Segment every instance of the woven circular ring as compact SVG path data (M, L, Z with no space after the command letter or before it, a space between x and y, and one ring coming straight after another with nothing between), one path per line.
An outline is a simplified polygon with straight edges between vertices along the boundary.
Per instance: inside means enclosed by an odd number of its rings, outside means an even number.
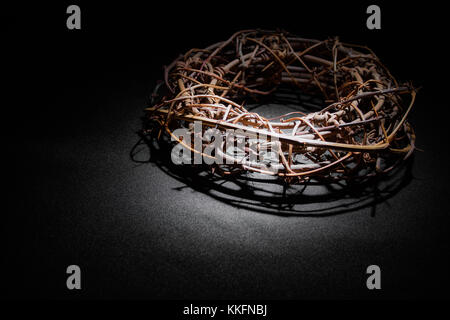
M393 169L413 152L415 136L407 117L414 103L416 92L410 84L399 84L374 53L367 47L343 43L336 38L322 41L302 38L284 32L256 30L244 30L234 34L227 40L212 45L204 49L192 49L179 57L165 68L164 80L155 88L151 105L147 110L147 119L154 124L151 130L159 134L166 132L171 135L173 140L194 155L217 160L208 165L216 172L226 174L247 171L280 176L290 183L302 182L312 178L331 180L362 180ZM280 88L290 88L291 92L320 98L323 105L318 109L306 111L295 111L269 118L247 109L243 104L266 97L274 97ZM200 143L194 142L196 136L194 126L195 121L201 122ZM213 153L205 151L213 140L217 146L224 147L230 143L235 148L215 148ZM191 139L187 139L173 132L185 127ZM205 138L205 130L215 129L214 140Z

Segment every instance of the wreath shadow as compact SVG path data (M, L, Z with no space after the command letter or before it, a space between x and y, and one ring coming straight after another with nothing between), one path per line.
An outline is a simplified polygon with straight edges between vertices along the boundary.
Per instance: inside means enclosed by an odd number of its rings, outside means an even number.
M377 205L383 202L389 205L388 201L413 180L412 174L413 156L388 174L371 178L365 182L345 185L323 181L311 181L306 184L289 186L282 180L277 178L269 179L262 175L250 173L224 176L212 173L209 167L205 165L177 165L172 162L171 157L172 142L166 138L157 139L153 134L144 134L139 130L137 141L130 151L130 157L133 162L140 164L153 164L169 176L184 184L184 185L173 190L179 191L185 188L189 188L207 195L218 201L226 203L236 208L252 210L256 212L281 216L314 217L322 217L333 216L353 212L367 208L371 208L371 216L375 216L377 212Z
M341 184L317 180L300 185L288 185L281 179L276 177L271 179L266 176L248 172L236 175L229 175L225 176L212 173L210 168L206 165L175 165L171 159L171 151L174 144L168 137L163 135L158 139L155 133L149 134L142 133L152 126L144 116L142 122L142 129L137 132L138 140L130 151L130 157L133 162L140 164L151 164L155 165L169 176L185 184L175 189L179 191L186 188L206 194L214 199L228 204L239 209L248 209L256 212L281 216L322 217L331 216L354 212L370 207L371 216L375 216L377 212L377 204L384 203L389 205L388 201L413 180L412 167L414 160L414 153L403 164L395 168L387 174L373 177L363 182L348 184ZM268 118L291 112L303 112L320 111L325 102L313 93L293 91L291 87L279 86L275 92L268 96L254 96L249 99L254 103L247 106L247 110L258 113Z

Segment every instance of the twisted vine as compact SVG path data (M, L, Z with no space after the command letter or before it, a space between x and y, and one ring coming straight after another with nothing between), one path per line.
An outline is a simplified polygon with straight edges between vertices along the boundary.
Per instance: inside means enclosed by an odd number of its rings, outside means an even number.
M189 150L211 157L203 152L209 142L203 140L201 150L194 148L194 142L187 143L172 133L176 128L187 127L194 134L191 123L195 121L202 121L204 128L213 127L220 133L222 146L228 138L226 129L241 129L251 134L263 134L275 141L266 143L272 147L279 161L269 168L261 161L249 160L252 152L262 159L261 142L251 149L247 141L237 153L217 152L213 157L225 159L227 163L211 164L212 168L223 175L248 171L280 176L290 183L303 182L314 177L327 180L364 180L372 176L388 172L411 155L415 147L415 133L406 119L415 101L416 91L410 84L399 84L375 54L367 47L342 43L337 39L317 40L301 38L284 32L253 30L244 30L235 33L228 40L214 44L204 49L192 49L180 56L165 68L164 78L153 94L153 105L146 109L148 120L156 125L151 129L167 133ZM289 86L293 91L322 97L325 106L319 111L307 113L292 112L270 119L244 108L244 101L255 100L262 96L271 96L280 86Z

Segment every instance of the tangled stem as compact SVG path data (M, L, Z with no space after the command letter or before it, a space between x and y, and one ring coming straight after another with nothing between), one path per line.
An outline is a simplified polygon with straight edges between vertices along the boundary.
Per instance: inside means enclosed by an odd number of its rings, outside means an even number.
M210 167L219 167L222 174L248 171L281 176L289 183L303 182L313 177L328 180L364 180L369 177L389 171L413 153L415 136L407 117L414 103L416 92L410 85L400 85L378 58L369 48L342 43L337 38L322 41L300 38L286 33L256 30L245 30L233 34L228 40L214 44L204 49L192 49L172 62L165 70L165 95L163 86L159 86L153 96L159 98L147 111L149 120L157 125L160 134L165 131L186 148L209 157L203 151L209 142L203 141L202 150L196 150L193 143L185 143L173 134L174 130L194 121L201 121L205 128L216 128L225 144L228 129L240 129L251 135L264 135L277 142L272 145L280 161L269 170L259 162L248 160L251 152L262 158L261 141L255 149L245 145L239 150L241 157L217 151L214 156L227 160L226 164L215 164ZM282 86L288 86L297 92L322 97L326 104L320 111L307 113L292 112L270 119L249 111L242 105L246 101L270 95ZM410 97L407 103L403 102L405 94Z

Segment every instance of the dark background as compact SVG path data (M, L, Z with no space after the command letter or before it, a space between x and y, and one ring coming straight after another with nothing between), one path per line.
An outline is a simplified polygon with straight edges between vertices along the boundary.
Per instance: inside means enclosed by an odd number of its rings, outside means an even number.
M446 32L444 10L441 4L403 2L396 5L377 2L382 11L382 30L367 30L365 9L372 3L339 1L333 3L289 1L263 2L165 2L141 4L128 2L93 4L77 0L82 12L82 30L66 30L66 7L73 3L45 4L19 3L2 7L2 74L5 81L2 108L4 191L2 268L2 295L6 298L243 299L448 298L449 274L448 121ZM162 78L162 66L192 47L203 47L227 38L237 30L258 27L266 29L281 28L301 36L321 39L338 35L342 41L369 45L397 78L421 87L411 118L417 134L417 145L424 152L417 152L401 187L382 201L356 209L342 208L321 213L314 210L324 204L318 199L289 216L245 205L248 195L238 190L230 194L204 180L172 173L161 163L138 164L130 159L129 153L137 141L142 111L157 80ZM82 291L70 291L65 288L66 266L77 263L82 269ZM382 272L382 290L374 292L366 289L366 267L372 264L380 265Z

